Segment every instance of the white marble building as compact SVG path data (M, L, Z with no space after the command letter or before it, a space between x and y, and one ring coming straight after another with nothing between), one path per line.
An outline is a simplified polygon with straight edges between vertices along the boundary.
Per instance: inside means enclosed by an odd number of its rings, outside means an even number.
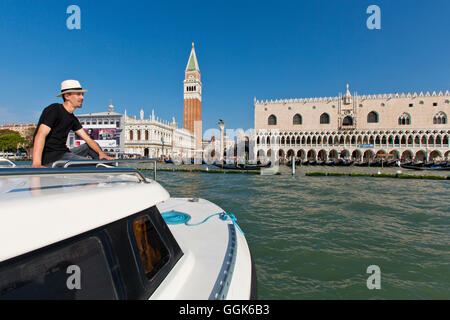
M145 119L143 110L141 110L139 120L136 116L132 117L127 115L126 110L124 116L124 150L126 154L137 154L143 157L156 158L163 156L173 158L181 157L182 158L190 158L194 156L195 143L194 138L194 134L184 129L179 129L174 117L171 122L162 120L155 116L154 110L149 118Z

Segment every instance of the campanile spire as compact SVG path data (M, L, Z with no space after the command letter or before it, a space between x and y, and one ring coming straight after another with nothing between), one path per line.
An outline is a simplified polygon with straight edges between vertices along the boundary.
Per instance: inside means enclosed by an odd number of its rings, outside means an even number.
M193 42L185 72L184 89L184 105L183 124L183 128L198 135L199 133L200 137L195 137L201 142L201 112L202 90L201 76L199 67ZM199 132L196 132L196 122L199 127Z

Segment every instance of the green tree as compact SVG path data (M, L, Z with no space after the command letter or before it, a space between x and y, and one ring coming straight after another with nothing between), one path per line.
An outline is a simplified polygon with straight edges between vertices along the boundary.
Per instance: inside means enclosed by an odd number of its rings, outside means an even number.
M10 151L14 152L17 151L18 145L21 144L28 142L21 135L15 132L14 133L10 133L6 134L0 136L0 150L5 151Z

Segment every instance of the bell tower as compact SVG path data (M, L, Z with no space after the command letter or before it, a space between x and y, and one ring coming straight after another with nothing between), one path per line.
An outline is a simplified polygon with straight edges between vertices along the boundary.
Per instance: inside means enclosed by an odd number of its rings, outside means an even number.
M183 128L195 134L196 138L196 149L201 149L201 137L202 133L201 122L202 119L201 114L201 105L202 89L201 76L194 46L192 42L192 48L185 71L185 80L183 81L184 87L184 103L183 124Z

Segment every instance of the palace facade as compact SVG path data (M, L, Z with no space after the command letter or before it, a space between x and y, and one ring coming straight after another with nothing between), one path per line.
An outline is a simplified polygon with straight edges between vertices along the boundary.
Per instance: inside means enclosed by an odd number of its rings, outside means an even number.
M360 161L389 156L395 159L431 161L450 158L449 140L450 136L450 126L447 119L450 114L450 95L448 91L444 92L397 93L370 95L360 95L356 92L351 95L348 84L345 93L332 97L271 100L254 100L255 130L255 140L254 154L258 157L289 159L294 156L298 159L325 160L347 158Z
M124 125L125 129L124 142L125 153L132 154L137 154L144 157L157 158L164 156L172 158L180 157L181 158L190 158L194 156L194 149L195 145L193 133L186 130L178 128L174 118L172 118L172 122L161 120L155 116L153 110L149 119L144 119L144 111L140 110L140 119L128 116L125 111L124 118Z

